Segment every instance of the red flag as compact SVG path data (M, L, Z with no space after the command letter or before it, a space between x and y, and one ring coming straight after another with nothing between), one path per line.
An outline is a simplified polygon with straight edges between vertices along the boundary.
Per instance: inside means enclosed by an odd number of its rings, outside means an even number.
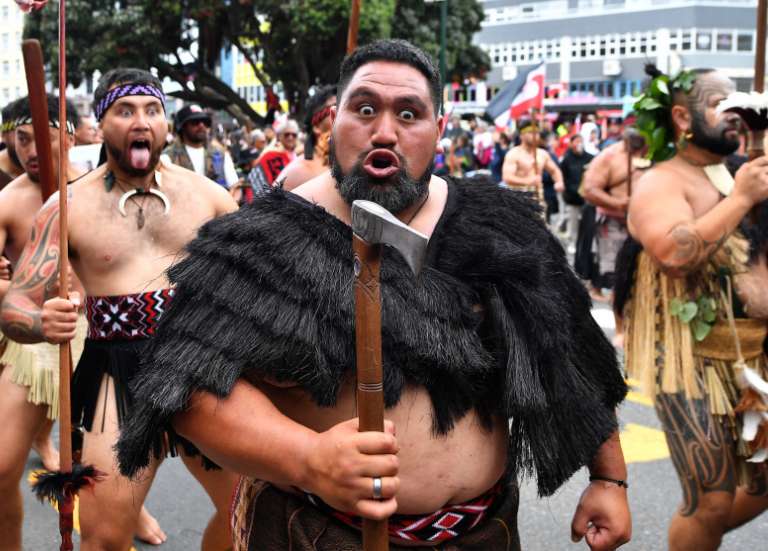
M493 99L486 109L486 113L493 119L497 128L506 128L510 120L519 118L528 115L532 109L543 109L545 71L545 64L542 62L537 66L519 75L502 89Z

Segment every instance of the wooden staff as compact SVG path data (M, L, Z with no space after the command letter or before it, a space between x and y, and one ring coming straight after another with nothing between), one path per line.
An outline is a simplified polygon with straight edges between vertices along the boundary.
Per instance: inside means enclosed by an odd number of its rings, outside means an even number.
M768 14L768 0L758 0L756 16L756 45L754 79L753 87L755 91L760 93L764 92L765 84L766 35L766 26ZM755 124L751 126L749 134L748 160L751 161L765 155L764 147L765 133L765 122L763 119L762 124ZM764 204L764 202L751 209L750 217L754 225L758 223L759 217L760 205Z
M39 168L41 192L43 203L58 190L52 160L52 151L49 136L50 124L48 114L48 104L45 88L43 58L40 43L36 40L24 40L22 44L22 48L29 98Z
M627 154L627 196L631 198L632 190L633 163L632 149L629 136L625 136L624 141Z
M347 47L347 56L357 48L358 38L359 23L361 4L361 0L351 0L351 8L348 28Z
M59 155L58 178L59 204L60 254L59 273L59 298L69 299L68 219L67 166L67 113L66 90L67 86L66 67L66 0L60 0L59 7L58 66L59 96ZM60 411L59 421L60 437L60 462L62 471L71 473L73 464L72 451L70 391L71 365L70 343L62 343L60 347L59 362L59 389ZM73 507L73 497L70 493L67 500Z
M753 86L755 91L760 93L764 92L765 76L766 42L766 19L768 15L768 0L758 0L756 18L756 47L754 73L754 81ZM765 130L762 128L751 128L748 152L748 160L753 160L764 155L764 142Z
M57 189L59 193L59 228L60 234L59 297L67 299L69 286L67 204L67 159L66 62L66 0L59 0L59 111L58 116L59 150L58 183L55 178L49 132L50 124L45 86L42 52L39 42L30 39L22 44L35 137L35 141L40 167L42 196L45 202ZM41 500L55 500L59 510L59 526L61 537L60 551L73 551L72 539L74 500L78 489L93 482L98 476L93 468L73 468L72 448L70 384L71 376L71 349L69 342L59 345L59 418L60 440L60 469L56 472L47 472L38 476L32 488Z

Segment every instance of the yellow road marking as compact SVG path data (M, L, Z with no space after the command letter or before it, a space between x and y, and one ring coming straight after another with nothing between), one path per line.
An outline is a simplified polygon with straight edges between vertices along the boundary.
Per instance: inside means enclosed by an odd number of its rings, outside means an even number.
M78 534L80 533L79 516L79 500L75 498L73 518L74 529ZM35 482L37 474L44 471L37 469L39 470L30 470L28 473L27 480L30 486ZM49 505L56 511L58 511L57 504L54 502L49 502ZM137 551L135 547L132 546L129 551Z
M642 392L640 382L632 378L627 378L626 383L632 389L627 394L626 399L632 402L651 407L653 406L652 400Z
M653 403L651 399L645 395L640 392L634 391L629 391L627 394L626 399L632 402L640 404L645 406L652 407Z
M670 454L666 442L663 432L660 430L632 423L628 423L620 436L620 440L626 463L648 462L668 458Z

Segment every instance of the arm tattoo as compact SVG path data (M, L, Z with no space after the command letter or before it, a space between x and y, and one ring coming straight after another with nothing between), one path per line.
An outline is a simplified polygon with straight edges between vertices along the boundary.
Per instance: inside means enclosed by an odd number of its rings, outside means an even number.
M662 264L663 268L673 269L687 274L697 270L716 252L726 239L726 234L716 241L712 242L704 240L690 223L676 225L670 232L669 236L674 242L674 253L671 261Z
M59 224L58 207L41 210L13 277L10 288L2 307L2 330L10 338L19 342L37 342L42 340L42 332L41 311L43 302L56 293L60 251L59 246Z

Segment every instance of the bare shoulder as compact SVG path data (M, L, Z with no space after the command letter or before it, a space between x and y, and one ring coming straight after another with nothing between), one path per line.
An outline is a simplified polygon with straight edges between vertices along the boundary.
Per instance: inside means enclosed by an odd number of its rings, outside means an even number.
M335 190L335 185L330 173L322 173L289 191L315 204L323 205L327 202L332 190Z
M0 224L5 225L12 223L14 219L20 216L27 218L39 209L41 202L40 190L39 185L35 183L24 173L13 180L4 187L0 192Z
M209 179L183 167L170 163L161 162L160 171L162 178L161 186L166 187L173 192L178 192L180 188L193 189L198 197L202 198L213 207L218 215L237 210L237 204L226 189Z
M677 168L675 161L664 161L643 172L633 187L633 201L636 198L654 198L684 192L683 179L684 174Z
M522 150L522 146L515 146L508 151L505 157L507 159L513 159L511 160L517 159L520 155Z
M80 212L89 220L92 213L92 208L99 203L101 197L107 190L105 182L105 176L107 172L107 165L102 165L78 178L68 185L68 192L70 199L70 209L69 213L70 219L76 218ZM58 197L57 193L54 197Z
M287 191L291 191L312 179L328 169L317 163L303 158L297 158L286 167L277 179L283 181L283 188Z

